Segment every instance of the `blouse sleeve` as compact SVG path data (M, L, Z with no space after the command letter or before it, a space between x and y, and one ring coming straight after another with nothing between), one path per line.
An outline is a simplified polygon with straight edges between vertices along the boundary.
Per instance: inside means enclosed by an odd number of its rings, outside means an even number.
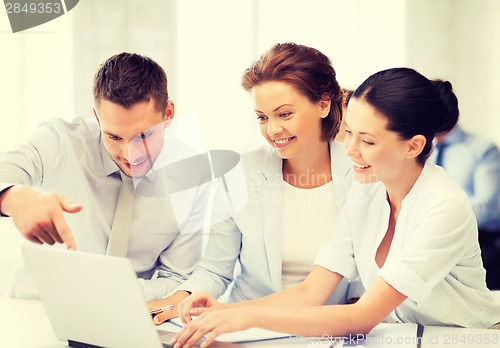
M354 258L353 245L353 240L351 232L350 213L350 205L349 198L342 208L329 239L325 245L320 250L314 262L314 264L325 268L333 272L336 272L349 279L354 279L358 277L358 272Z

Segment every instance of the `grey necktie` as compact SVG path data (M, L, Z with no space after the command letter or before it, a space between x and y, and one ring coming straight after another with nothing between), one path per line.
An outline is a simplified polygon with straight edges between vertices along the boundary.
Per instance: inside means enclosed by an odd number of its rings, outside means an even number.
M121 188L119 194L114 216L106 253L108 255L125 257L127 256L133 210L134 196L134 192L133 179L120 172L122 180Z

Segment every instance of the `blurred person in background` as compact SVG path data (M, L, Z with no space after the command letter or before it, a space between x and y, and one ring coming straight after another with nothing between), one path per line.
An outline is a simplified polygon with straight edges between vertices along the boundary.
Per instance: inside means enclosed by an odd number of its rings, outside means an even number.
M486 282L490 289L500 290L500 150L497 145L485 137L478 134L473 134L465 131L457 124L451 131L443 134L437 135L435 139L435 150L429 160L443 167L448 174L466 191L471 202L477 221L479 232L479 239L484 266L486 270Z

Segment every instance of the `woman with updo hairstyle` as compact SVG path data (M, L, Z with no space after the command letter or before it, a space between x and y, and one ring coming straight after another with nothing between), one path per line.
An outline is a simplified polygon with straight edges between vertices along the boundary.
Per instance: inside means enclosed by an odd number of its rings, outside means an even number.
M396 323L414 323L426 326L450 326L472 328L500 328L500 306L486 286L478 240L476 220L467 195L442 168L426 161L431 151L433 137L452 128L458 121L458 103L451 84L445 81L431 81L416 71L408 68L395 68L378 72L367 79L355 90L349 102L346 118L346 134L344 142L353 169L354 183L329 241L318 254L313 270L301 284L257 300L230 304L221 304L204 292L194 293L190 300L193 305L188 308L181 306L180 318L187 323L174 340L177 344L190 346L206 334L203 346L209 345L221 333L257 327L304 336L346 336L350 334L366 334L382 321ZM326 299L344 277L352 279L359 277L367 290L356 303L343 305L323 305ZM191 316L199 316L191 322Z

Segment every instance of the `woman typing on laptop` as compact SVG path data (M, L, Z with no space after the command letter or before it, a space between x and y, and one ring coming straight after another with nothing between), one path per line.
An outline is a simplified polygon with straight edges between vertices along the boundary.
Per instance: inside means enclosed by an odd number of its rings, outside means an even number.
M449 82L431 81L412 69L398 68L381 71L371 76L355 91L347 108L345 149L351 160L356 182L338 219L330 239L317 256L313 270L301 284L257 300L223 305L204 292L195 293L179 305L181 319L187 324L174 340L175 347L190 347L205 335L202 347L210 344L219 334L254 327L307 336L333 335L340 336L356 333L367 333L382 321L418 323L424 325L434 325L487 328L500 321L500 305L496 304L485 283L485 272L481 261L476 220L466 194L441 168L425 161L432 150L432 140L435 135L453 128L458 119L458 103ZM352 279L359 275L367 290L355 304L322 306L344 277Z

